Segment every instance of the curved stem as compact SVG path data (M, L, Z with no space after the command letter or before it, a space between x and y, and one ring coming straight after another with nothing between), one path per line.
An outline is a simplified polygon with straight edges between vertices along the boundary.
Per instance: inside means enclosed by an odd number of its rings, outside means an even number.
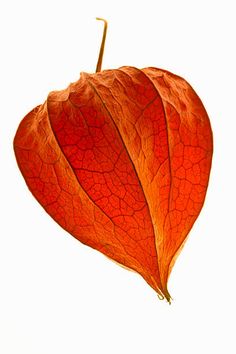
M104 22L104 27L102 41L101 43L99 55L97 63L96 72L100 72L101 71L103 55L104 51L106 37L107 29L108 24L106 20L102 18L96 18L96 20L100 20Z

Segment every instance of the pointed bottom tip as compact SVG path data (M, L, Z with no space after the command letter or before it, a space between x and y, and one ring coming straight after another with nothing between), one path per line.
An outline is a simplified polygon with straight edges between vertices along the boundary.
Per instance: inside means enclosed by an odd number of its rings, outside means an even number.
M169 304L170 305L171 305L171 301L173 300L170 295L167 289L161 293L157 293L158 298L161 300L166 300Z

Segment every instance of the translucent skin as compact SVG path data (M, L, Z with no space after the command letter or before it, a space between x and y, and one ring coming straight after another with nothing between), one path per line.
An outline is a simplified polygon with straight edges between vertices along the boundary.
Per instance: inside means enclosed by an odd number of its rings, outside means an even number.
M51 92L45 103L32 110L22 121L17 131L14 142L15 153L19 167L31 192L52 218L72 235L85 244L96 249L122 265L139 273L156 292L170 301L167 285L168 277L179 252L204 203L210 172L213 148L212 133L208 116L198 96L184 79L164 70L153 68L138 69L133 67L123 67L116 70L108 70L92 74L82 73L80 79L64 90Z

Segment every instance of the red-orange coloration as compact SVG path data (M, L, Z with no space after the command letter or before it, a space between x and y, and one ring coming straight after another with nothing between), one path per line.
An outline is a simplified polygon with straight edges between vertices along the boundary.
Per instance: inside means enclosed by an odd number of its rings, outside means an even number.
M208 117L199 98L185 80L164 70L149 68L141 70L131 67L123 67L117 70L109 70L94 74L82 73L79 81L70 85L66 90L50 93L46 102L29 113L20 124L14 143L18 164L29 188L46 211L65 229L82 242L96 249L122 264L140 273L155 290L169 299L167 288L167 279L173 264L174 257L183 243L202 207L208 183L212 154L212 135Z
M14 145L17 162L30 190L38 201L57 223L83 243L98 250L122 265L139 273L156 292L170 301L170 296L167 289L167 281L175 259L200 211L204 201L208 183L213 149L211 128L207 114L198 96L185 80L167 71L154 68L139 69L127 66L116 70L107 70L92 74L82 73L80 80L70 85L67 89L50 93L45 103L32 110L22 121L15 136Z

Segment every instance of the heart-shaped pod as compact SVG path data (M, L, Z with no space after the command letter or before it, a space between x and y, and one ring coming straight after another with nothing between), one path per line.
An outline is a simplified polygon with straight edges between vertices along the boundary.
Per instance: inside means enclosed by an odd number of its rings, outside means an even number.
M209 119L201 101L190 85L182 78L164 70L153 68L138 69L133 67L123 67L116 70L107 70L93 74L82 73L80 79L64 90L50 93L45 103L32 110L22 121L17 131L14 142L15 153L19 167L31 192L52 218L72 235L85 244L96 249L122 265L139 273L155 291L169 301L170 297L167 288L167 280L176 258L203 205L208 184L213 150L212 134Z

